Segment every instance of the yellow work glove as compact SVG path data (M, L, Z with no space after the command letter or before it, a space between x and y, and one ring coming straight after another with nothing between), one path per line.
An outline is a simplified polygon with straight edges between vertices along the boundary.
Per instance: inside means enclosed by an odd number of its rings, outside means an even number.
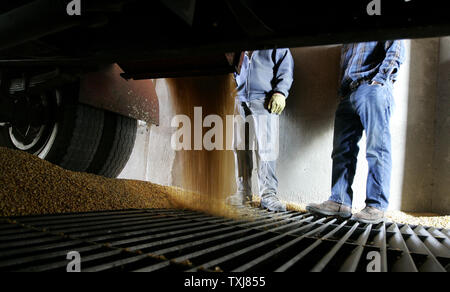
M286 106L286 98L284 95L279 93L275 93L272 97L269 103L268 108L271 113L279 115L283 112Z

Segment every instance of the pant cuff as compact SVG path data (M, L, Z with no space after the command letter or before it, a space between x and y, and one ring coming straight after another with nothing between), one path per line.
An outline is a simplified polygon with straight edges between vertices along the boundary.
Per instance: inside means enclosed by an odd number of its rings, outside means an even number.
M328 200L335 202L335 203L343 205L351 208L352 206L352 204L348 205L350 204L347 204L341 200L336 199L332 198L331 198Z

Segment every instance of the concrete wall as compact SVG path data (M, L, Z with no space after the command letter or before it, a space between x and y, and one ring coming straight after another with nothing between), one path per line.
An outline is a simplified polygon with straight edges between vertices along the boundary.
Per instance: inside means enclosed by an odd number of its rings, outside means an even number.
M391 209L409 211L450 213L450 204L448 199L450 158L449 152L449 96L450 92L448 80L450 63L448 39L442 42L437 39L408 41L407 60L395 89L396 108L392 121L393 149L394 162L392 186ZM280 194L284 200L300 203L320 202L327 199L330 194L332 161L331 160L334 120L334 115L338 102L337 93L339 74L340 46L300 48L292 50L296 62L295 81L285 112L281 119L281 129L280 154L278 171L280 183ZM175 129L170 129L170 121L173 116L171 97L165 80L158 80L156 84L162 113L161 127L152 126L148 131L143 127L140 131L140 136L131 160L121 177L148 180L160 184L169 185L173 184L172 171L175 154L170 148L170 138ZM362 139L357 174L354 185L355 195L355 207L364 208L366 179L368 169L365 157L365 139ZM439 97L438 99L438 66L440 70ZM443 56L439 62L439 50ZM143 161L148 161L143 169Z
M172 172L176 153L171 148L171 137L175 130L170 127L172 118L174 116L172 100L167 84L165 80L154 80L159 99L160 107L160 126L148 126L145 124L140 124L138 131L137 140L132 154L130 160L120 176L122 178L150 181L162 185L172 185L173 181Z
M434 191L434 167L433 165L435 145L435 118L438 76L439 48L439 39L427 39L421 40L413 41L411 47L410 77L409 80L409 99L407 104L408 114L407 123L404 171L403 188L403 195L401 198L401 206L403 210L410 211L416 210L421 211L433 210L432 205L433 200L432 195Z
M315 202L326 200L330 196L331 174L331 158L333 138L334 115L338 102L337 95L339 80L340 47L320 47L291 49L295 60L295 79L287 105L286 111L280 121L281 132L279 167L278 171L280 183L280 192L285 200L302 203Z
M450 208L450 123L450 37L441 39L440 47L439 73L438 96L436 107L436 129L435 133L436 141L436 148L434 161L435 181L434 179L435 187L433 197L432 210L441 213L448 213Z

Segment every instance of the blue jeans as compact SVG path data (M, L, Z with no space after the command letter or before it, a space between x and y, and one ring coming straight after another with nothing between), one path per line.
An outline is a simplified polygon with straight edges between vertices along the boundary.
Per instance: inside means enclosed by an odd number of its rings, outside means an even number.
M342 100L338 108L336 115L333 156L332 195L329 200L352 207L353 199L353 192L352 185L355 177L359 147L359 143L365 129L367 138L367 158L369 166L366 195L366 205L382 210L387 210L389 203L392 166L390 120L394 104L392 83L389 82L385 85L370 85L366 83L361 84L356 90Z

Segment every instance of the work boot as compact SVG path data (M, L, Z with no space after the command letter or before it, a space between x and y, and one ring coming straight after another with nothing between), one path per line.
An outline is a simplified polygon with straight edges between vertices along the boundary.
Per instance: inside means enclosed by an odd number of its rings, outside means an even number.
M337 203L333 201L329 200L321 204L311 204L306 208L308 212L315 214L317 214L323 216L335 216L340 217L346 219L352 218L352 214L351 207L346 206L342 204Z
M272 212L286 212L286 205L279 199L277 195L273 194L267 194L262 196L261 203L261 207Z
M378 209L373 207L368 206L363 210L359 213L354 215L352 219L359 222L367 224L379 224L385 221L385 215L384 211Z
M229 206L236 207L242 207L252 202L252 195L247 193L246 193L239 192L227 198L226 202Z

